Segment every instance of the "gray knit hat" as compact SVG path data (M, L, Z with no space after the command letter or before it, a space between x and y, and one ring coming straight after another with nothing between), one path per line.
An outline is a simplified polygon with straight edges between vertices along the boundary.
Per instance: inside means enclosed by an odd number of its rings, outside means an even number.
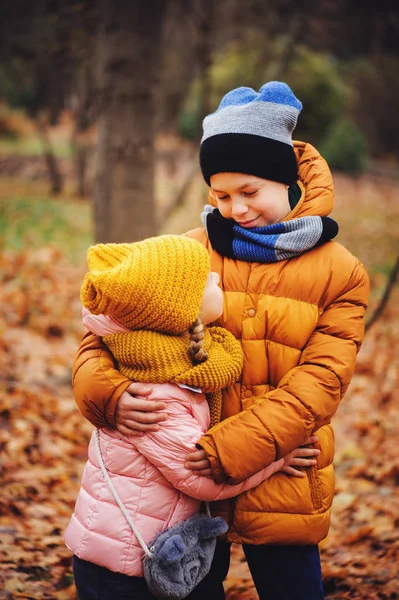
M257 176L290 185L297 180L297 164L292 143L292 134L302 107L301 102L297 99L288 85L281 82L274 81L264 84L258 93L248 87L236 88L224 96L216 112L209 115L204 119L200 153L200 165L205 180L209 186L211 175L221 172L238 172Z

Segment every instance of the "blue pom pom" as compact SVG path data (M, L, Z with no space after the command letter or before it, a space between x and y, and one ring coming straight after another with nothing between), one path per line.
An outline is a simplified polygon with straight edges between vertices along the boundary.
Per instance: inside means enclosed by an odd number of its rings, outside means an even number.
M278 104L293 106L300 111L302 110L302 103L297 99L288 85L282 82L272 81L263 85L260 90L258 100L266 102L272 102Z
M258 95L252 88L242 86L238 88L234 89L226 94L222 99L218 108L219 110L228 106L235 106L244 105L249 103L257 99Z
M255 92L252 88L246 87L239 87L227 93L222 99L216 112L229 106L243 106L255 102L268 102L295 107L299 111L303 110L301 102L297 99L288 85L282 82L272 81L263 85L259 93Z

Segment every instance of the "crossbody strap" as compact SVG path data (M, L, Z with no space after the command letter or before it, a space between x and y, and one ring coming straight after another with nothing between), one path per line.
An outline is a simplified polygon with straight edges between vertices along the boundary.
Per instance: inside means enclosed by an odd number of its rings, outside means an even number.
M100 445L100 440L99 431L97 428L95 431L95 437L97 456L102 472L111 492L112 492L114 498L121 510L125 518L141 546L146 555L150 558L152 558L152 554L135 525L131 519L113 484L110 478L106 468L104 464L101 452Z
M147 557L152 558L153 554L148 547L137 528L131 519L113 484L105 466L101 453L100 442L100 437L99 430L95 428L95 443L97 456L101 470L112 494L123 514L126 520L140 544ZM209 502L205 502L205 506L207 515L211 517Z

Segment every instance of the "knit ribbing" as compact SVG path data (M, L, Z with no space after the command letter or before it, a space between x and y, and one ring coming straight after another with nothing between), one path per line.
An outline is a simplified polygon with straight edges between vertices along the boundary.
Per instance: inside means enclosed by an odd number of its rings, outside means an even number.
M213 115L206 117L204 121L204 133L201 141L203 142L210 137L217 135L231 133L255 135L292 145L291 133L297 121L298 111L295 107L268 102L268 103L258 101L244 106L227 106Z

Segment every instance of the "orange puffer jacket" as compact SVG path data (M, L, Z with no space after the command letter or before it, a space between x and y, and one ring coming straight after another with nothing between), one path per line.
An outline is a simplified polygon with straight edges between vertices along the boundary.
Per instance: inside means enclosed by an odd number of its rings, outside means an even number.
M207 246L211 259L211 268L220 274L221 285L225 293L224 311L219 323L241 340L244 353L244 365L241 381L224 392L222 422L208 431L200 441L210 460L216 481L240 482L300 445L312 433L317 432L321 451L317 467L307 470L307 477L300 479L279 472L254 489L243 493L235 499L214 504L213 513L222 515L230 524L229 541L253 544L316 544L327 535L334 489L333 455L334 443L330 421L347 389L354 371L357 352L362 341L364 326L363 319L368 297L368 277L361 263L337 242L330 242L292 259L270 264L250 263L224 258L212 250L204 230L198 229L188 233ZM117 400L130 382L114 370L112 358L97 337L88 334L79 350L74 370L75 397L84 415L98 426L114 423ZM324 160L312 146L295 142L302 198L285 220L310 215L327 216L333 208L333 186L330 172Z

